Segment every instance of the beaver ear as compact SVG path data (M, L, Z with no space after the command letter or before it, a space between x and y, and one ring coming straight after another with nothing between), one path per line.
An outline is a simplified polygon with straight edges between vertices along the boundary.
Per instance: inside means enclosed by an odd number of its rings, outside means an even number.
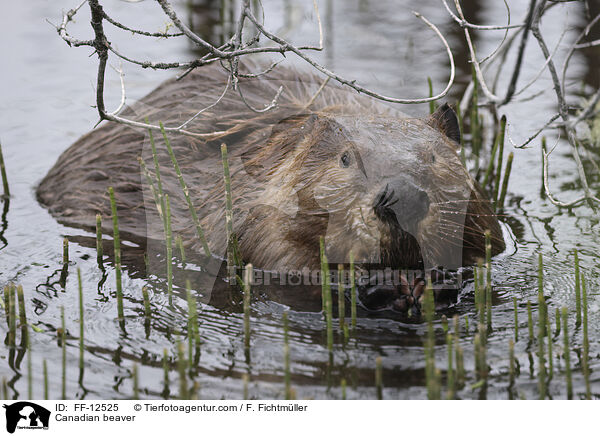
M426 123L432 127L435 128L457 143L460 143L460 129L457 117L453 109L446 103L445 103L426 119Z

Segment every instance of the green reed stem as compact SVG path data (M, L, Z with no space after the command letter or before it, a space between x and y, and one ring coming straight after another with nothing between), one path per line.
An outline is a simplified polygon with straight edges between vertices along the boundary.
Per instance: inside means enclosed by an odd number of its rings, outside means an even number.
M485 288L486 296L485 298L486 302L486 311L487 327L488 333L492 331L492 281L491 254L492 250L491 245L491 234L489 230L485 230L485 241L486 263L486 284Z
M190 399L193 400L199 400L200 398L200 383L198 380L194 380L192 385Z
M9 308L9 287L7 284L3 289L3 298L2 305L5 311L5 316L8 324L10 315Z
M531 343L533 340L533 324L532 313L531 302L527 300L527 306L528 322L528 326L529 342Z
M509 387L512 387L514 385L515 375L515 365L514 342L511 338L509 341Z
M185 357L184 347L182 342L177 341L177 352L178 360L177 364L179 376L179 396L181 400L188 400L189 398L188 386L186 373L187 365L188 367Z
M322 310L325 315L326 313L326 301L325 282L325 278L326 270L328 276L328 270L327 259L325 253L323 236L320 239L320 262L321 274L322 306Z
M506 119L503 115L503 122L501 119L500 137L498 143L498 156L496 165L495 176L495 180L493 194L493 199L494 207L497 211L498 197L499 191L500 189L501 173L503 161L504 141L505 133Z
M226 201L226 214L227 248L227 265L230 282L235 283L235 273L236 267L241 268L241 261L239 257L239 251L236 236L233 229L233 213L231 184L231 180L228 159L227 146L223 143L221 147Z
M341 399L346 401L347 397L346 393L347 389L347 383L345 378L342 378L340 383L341 389Z
M112 186L108 188L110 198L113 227L114 253L114 257L116 277L117 299L117 303L118 317L120 320L124 320L123 298L122 283L121 260L121 252L118 219L114 190Z
M6 199L10 197L10 192L7 175L6 172L5 162L3 156L1 142L0 144L0 174L2 179L3 189L3 195Z
M454 350L453 351L454 339L451 333L446 334L447 356L448 365L447 372L447 399L454 399L455 392L456 390L454 372L453 362Z
M188 279L186 286L187 290L188 318L187 328L188 330L188 360L191 364L193 361L193 353L197 339L197 315L196 302L190 288L190 284Z
M77 268L78 285L79 307L79 364L79 369L83 371L84 365L84 309L83 292L83 288L80 268Z
M144 308L144 325L146 337L148 339L150 335L152 318L151 305L148 291L147 286L142 286L142 293Z
M133 363L132 370L133 395L133 400L138 400L139 398L139 384L138 367L136 363Z
M329 270L327 267L327 274L325 280L325 287L326 309L326 317L327 339L327 347L330 353L333 352L333 313L333 309L331 287L331 279L329 275Z
M159 123L167 149L184 195L191 215L195 225L197 234L202 244L206 256L210 256L211 254L210 250L195 209L191 200L188 187L184 179L167 135L162 122Z
M68 238L65 237L63 240L63 266L68 266L69 262L69 242Z
M19 322L22 333L22 338L24 346L28 342L27 333L28 333L27 326L27 322L24 295L23 288L20 284L16 290L18 302L19 314Z
M588 325L588 306L586 284L585 278L582 273L581 278L582 304L583 330L583 353L582 360L583 372L586 389L586 399L591 400L590 374L589 361L589 348Z
M167 277L168 299L169 305L172 305L173 281L173 269L172 236L171 213L169 194L165 194L165 198L166 212L165 216L166 230L166 236L165 240L166 248L166 259Z
M2 387L3 399L5 400L9 400L8 387L6 377L3 376L2 379Z
M476 280L478 281L479 305L479 316L478 323L481 325L485 325L486 311L485 309L487 305L486 299L487 301L487 294L485 285L484 280L484 273L483 268L480 261L477 270L477 276Z
M102 231L102 219L100 214L96 214L96 242L97 258L97 262L102 269L103 265L103 254Z
M479 380L487 383L488 370L487 365L486 333L485 328L481 323L478 327L478 332L475 337L476 366L478 374Z
M322 285L322 298L326 321L327 341L327 347L330 353L333 351L333 338L332 307L331 284L331 280L328 261L324 249L324 241L322 236L320 242L321 265Z
M556 310L555 315L556 328L555 326L555 335L557 336L560 334L561 330L561 319L560 310L557 306Z
M147 183L150 188L160 219L164 219L161 207L161 200L159 192L155 186L153 181L152 176L145 163L141 156L137 158Z
M465 373L464 369L463 356L463 352L459 342L460 336L459 316L455 315L453 318L454 330L455 353L456 371L455 381L456 388L463 386Z
M553 348L551 332L550 322L549 318L547 318L547 322L546 329L547 327L548 349L548 380L552 380L554 371L553 356Z
M28 399L33 400L33 384L32 361L31 338L29 334L29 329L26 325L27 333L27 345L26 343L27 351L27 379Z
M518 309L517 300L516 296L513 296L514 317L514 341L518 343L518 333L519 329L518 314Z
M16 291L13 284L9 284L8 288L9 294L9 304L8 302L9 314L10 314L8 318L9 322L9 346L14 347L16 344L16 321L17 317L16 313L17 309L16 295Z
M439 387L437 383L436 374L434 350L435 342L435 336L433 324L434 312L435 310L432 284L430 278L428 278L423 301L423 311L427 327L425 343L425 370L428 399L439 399Z
M547 152L547 144L546 137L542 135L541 139L540 158L540 162L542 163L540 166L541 171L540 178L540 198L544 199L546 196L545 188L544 183L544 167L543 163Z
M580 326L582 321L581 311L581 294L580 275L580 271L578 251L577 249L574 250L575 274L575 288L576 310L576 326Z
M166 224L164 220L164 214L165 208L164 195L161 176L157 150L152 130L148 128L149 137L152 151L153 161L155 169L158 191L158 199L156 196L155 199L159 215L163 222L163 228L166 229ZM146 177L149 181L151 188L153 185L151 177ZM141 167L144 168L145 164ZM146 119L147 123L149 121Z
M48 373L47 363L46 359L43 359L43 392L44 400L48 400L49 398Z
M487 188L488 182L492 173L494 170L495 160L496 154L498 150L500 142L504 142L505 129L506 125L506 117L502 116L500 123L499 130L495 138L490 158L482 184L483 188Z
M429 95L430 99L433 95L433 87L431 77L428 77L427 79L428 83L428 87ZM436 108L435 102L434 101L430 101L429 104L429 108L430 114L433 114L435 112Z
M382 364L382 360L381 356L377 356L376 359L375 381L377 394L377 399L382 401L383 397L383 383Z
M144 308L144 312L146 319L150 319L152 314L150 300L148 291L147 286L143 286L142 288L142 292Z
M251 291L251 285L253 272L253 268L252 264L248 264L245 266L244 277L244 298L243 302L244 316L244 346L246 350L250 350L250 338L251 334L250 323L250 313Z
M543 258L541 252L538 255L538 300L539 312L538 327L543 338L546 334L546 319L548 316L547 311L547 307L546 302L544 296L544 291L543 287L544 283L543 264Z
M479 156L481 140L481 136L479 120L478 105L478 82L474 68L472 68L473 93L472 94L470 109L470 124L471 138L472 152L475 156L475 171L479 171Z
M498 199L498 204L496 209L499 210L503 209L509 180L511 172L513 159L515 154L511 151L508 156L503 178L501 191L499 201Z
M244 374L242 375L243 389L243 398L244 400L248 400L249 398L249 391L248 387L249 383L249 378L248 374Z
M537 340L538 344L538 379L539 399L541 400L545 399L546 395L546 370L545 363L544 340L544 335L545 325L541 325L541 320L538 329L538 336ZM540 319L544 316L540 313L539 315Z
M284 346L284 373L285 395L285 400L292 400L291 385L290 357L289 340L289 334L288 315L286 311L283 314Z
M355 280L354 258L352 252L350 252L350 280L351 302L351 327L353 330L356 328L357 320L357 300Z
M176 245L179 250L182 263L185 264L186 260L185 250L184 248L183 241L181 235L177 235L175 242Z
M64 306L60 306L61 325L60 338L61 342L62 354L62 382L61 399L66 401L66 330L64 312Z
M345 293L344 276L344 270L342 265L338 263L338 321L340 332L346 336L347 328L345 320Z
M164 390L165 392L169 392L170 385L169 372L168 351L165 347L163 350L163 357L162 361L163 369L163 380Z
M325 314L327 325L327 348L331 354L333 351L333 302L331 296L331 286L330 279L329 276L326 280L325 290L326 306Z
M462 163L465 168L466 166L466 160L465 149L464 134L460 134L460 155L461 163ZM460 132L464 132L465 130L464 129L463 116L460 110L460 106L458 103L456 106L456 113L459 126Z
M567 308L563 307L561 310L562 319L563 341L565 365L566 378L567 384L567 399L571 400L573 396L572 378L570 360L570 345L568 327L568 317Z
M481 294L479 278L479 267L475 266L477 267L474 267L474 292L475 306L477 314L477 316L481 323L481 318L480 314L481 310Z

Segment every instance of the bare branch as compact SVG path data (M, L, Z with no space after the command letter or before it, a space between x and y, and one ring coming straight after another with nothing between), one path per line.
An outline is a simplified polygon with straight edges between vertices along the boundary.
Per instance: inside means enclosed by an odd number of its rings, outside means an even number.
M524 27L525 23L520 24L510 25L510 20L507 25L476 25L468 22L463 16L459 17L451 10L446 0L442 0L443 3L446 9L451 16L461 27L466 28L470 28L476 30L507 30Z
M87 4L87 0L83 0L80 4L63 15L63 20L59 26L54 26L61 38L67 42L71 46L75 46L75 47L87 45L88 46L93 46L93 40L80 40L72 37L67 34L66 28L69 22L72 21L73 17L86 2Z
M581 183L585 194L585 198L595 202L600 203L600 199L594 196L589 186L578 148L579 146L573 127L570 122L570 118L567 105L562 91L562 87L553 61L550 59L548 63L548 68L552 78L553 85L557 98L560 116L564 122L568 140L572 147L572 153L576 164L579 177ZM539 25L546 1L542 0L535 13L531 28L533 36L537 39L539 47L547 60L551 57L546 43L541 33Z
M317 2L316 0L313 0L313 5L316 15L318 24L319 34L319 47L318 45L319 50L323 50L323 32L321 19L318 7Z
M567 22L565 25L557 43L551 55L546 60L535 76L525 85L518 91L514 92L513 96L518 96L535 83L546 69L549 62L553 59L557 52L568 29Z
M124 78L124 73L121 64L118 70L117 68L111 66L112 69L118 73L120 77L121 89L121 100L119 105L116 110L109 114L112 115L118 115L118 113L122 110L125 105L126 97Z
M142 61L131 58L121 53L110 44L109 43L108 50L109 50L121 59L133 64L139 65L143 68L160 69L193 68L211 63L217 61L219 58L201 59L184 62L162 62Z
M509 32L509 28L507 27L505 31L502 39L496 48L487 56L480 61L480 65L484 63L488 60L493 58L496 53L502 48ZM510 24L511 16L510 12L510 8L506 0L503 0L507 13L507 26L511 25Z
M593 47L600 46L600 39L596 40L584 43L576 44L574 46L575 49L583 49Z
M487 85L484 77L481 70L480 63L477 59L472 41L468 27L464 26L466 27L463 28L467 45L469 49L470 57L471 62L475 71L476 76L482 91L489 100L493 102L500 102L503 100L501 98L493 94L489 89ZM463 21L466 21L459 0L454 0L455 6L457 10L459 18Z
M229 89L229 88L231 84L231 76L229 76L225 87L222 93L215 102L214 102L208 106L200 110L193 116L176 128L179 129L184 129L188 124L199 116L199 115L215 106L223 99Z
M569 202L562 202L554 198L552 194L550 189L548 180L549 166L549 161L548 157L553 152L554 147L548 152L543 152L543 167L544 189L547 196L550 201L555 205L561 207L572 207L586 200L586 196L585 195L578 198Z
M509 133L508 134L509 128L508 123L506 129L507 133L507 136L514 148L523 149L551 125L555 121L560 117L560 114L555 114L543 127L539 129L532 135L522 144L518 145L513 141Z
M279 98L283 90L283 86L280 86L274 97L270 103L266 105L263 109L257 109L251 106L247 101L244 96L241 87L238 83L238 93L241 99L247 108L256 113L263 113L268 111L276 107Z
M575 51L580 40L588 34L591 29L595 26L600 19L600 14L598 14L584 29L575 40L566 55L563 63L562 74L562 84L561 88L564 95L565 90L565 86L566 74L570 60L574 52Z
M425 22L438 36L442 41L445 47L450 60L451 68L450 78L446 87L442 92L433 97L417 99L405 99L389 97L376 93L356 84L355 80L350 81L336 74L317 63L288 42L266 30L248 10L248 17L266 37L286 48L294 53L318 70L342 84L349 86L357 91L381 100L396 103L409 104L424 103L437 100L441 98L447 94L454 81L455 73L455 68L454 59L450 48L446 40L437 27L419 13L413 12L416 16Z
M579 116L570 123L573 128L580 122L588 118L598 112L597 106L600 101L600 89L598 89L594 95L591 100L587 105L585 109L581 112Z
M151 32L143 31L131 28L126 26L107 15L105 11L103 11L103 16L105 20L117 27L124 30L137 34L150 37L164 38L177 37L184 36L183 32L176 33L172 34L167 33L169 28L167 27L164 32Z
M314 102L318 96L322 91L331 79L330 77L327 77L323 82L315 93L307 103L304 107L304 109L308 109Z

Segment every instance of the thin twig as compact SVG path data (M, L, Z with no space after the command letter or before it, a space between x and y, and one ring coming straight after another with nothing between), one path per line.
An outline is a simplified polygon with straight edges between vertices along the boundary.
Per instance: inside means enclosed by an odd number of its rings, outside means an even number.
M176 33L172 34L167 33L169 25L164 32L151 32L143 31L131 28L115 20L109 16L103 10L103 18L107 20L108 22L121 29L137 34L144 36L162 38L177 37L184 36L183 32Z
M567 105L564 96L563 91L554 62L550 59L548 66L557 98L559 113L564 122L568 140L572 149L572 154L574 158L582 187L584 191L585 198L596 203L600 203L600 200L592 192L589 186L578 148L578 142L573 128L570 122L570 118ZM546 59L550 58L550 54L545 41L541 33L539 25L546 0L542 1L534 14L534 19L532 23L532 33L538 42L541 50Z
M406 99L390 97L376 93L356 84L355 80L350 81L338 75L317 63L288 42L266 30L250 12L248 12L248 17L267 38L287 48L318 70L342 84L349 86L359 92L381 100L394 103L411 104L425 103L437 100L445 96L454 82L455 74L455 68L454 59L450 48L446 40L437 27L419 13L413 11L416 17L424 21L438 36L442 41L446 49L450 62L451 69L450 76L448 83L442 92L432 97L417 99Z
M464 18L459 18L450 8L446 1L447 0L442 0L443 3L447 11L451 16L461 27L465 27L470 28L476 30L502 30L519 28L524 27L525 23L510 25L510 23L506 25L478 25L470 23Z
M114 68L116 67L111 66L111 68L119 74L121 86L121 100L119 105L116 110L110 113L112 115L116 115L122 110L125 105L126 97L125 85L124 80L124 73L122 67L122 65L120 65L119 69Z
M518 145L513 141L511 137L508 133L508 125L507 128L507 136L514 148L518 148L520 149L524 148L540 134L546 129L556 120L560 117L560 114L555 114L544 126L539 129L524 142L522 144Z
M549 165L549 160L548 158L556 146L556 144L550 151L546 152L543 151L543 165L544 185L544 189L547 196L550 201L555 205L561 207L571 207L577 204L582 202L586 199L585 195L578 198L569 202L562 202L554 198L551 192L548 181Z

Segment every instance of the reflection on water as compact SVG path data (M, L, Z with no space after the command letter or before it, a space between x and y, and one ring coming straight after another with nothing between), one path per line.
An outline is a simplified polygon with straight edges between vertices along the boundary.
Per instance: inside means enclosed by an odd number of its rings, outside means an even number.
M105 239L105 270L97 268L94 235L60 226L36 202L33 189L64 149L96 123L93 88L96 60L83 49L68 48L42 20L47 17L56 23L60 10L73 7L67 0L33 5L26 2L12 2L11 13L0 17L7 38L0 54L12 68L3 69L0 84L0 133L12 191L10 209L5 201L0 228L0 285L12 282L24 285L28 320L41 331L31 331L34 397L42 397L43 359L47 360L51 399L61 396L60 308L65 307L67 374L66 396L81 398L126 398L132 395L132 366L138 364L141 396L159 398L177 395L177 342L187 342L187 304L184 284L177 278L173 306L168 306L164 276L147 274L142 254L132 246L124 250L125 328L116 323L115 274L111 261L113 241ZM524 338L527 323L526 300L536 301L536 252L544 253L546 294L551 308L574 305L572 248L578 248L590 291L590 335L593 345L600 338L597 247L600 240L597 213L586 206L561 212L539 195L541 179L539 147L516 151L503 227L509 248L494 260L494 331L489 338L488 363L492 369L487 398L506 398L508 341L513 335L512 296L519 298L518 316ZM326 50L313 56L331 68L382 93L402 97L418 97L427 94L427 75L432 78L435 90L441 90L448 77L447 60L438 39L408 12L416 9L438 25L452 44L458 67L457 83L447 101L458 100L471 74L462 33L437 1L412 1L400 8L394 0L327 0L319 3L324 22ZM375 357L383 356L384 398L424 398L423 325L361 312L352 338L345 345L336 331L333 359L331 363L322 315L307 309L289 311L292 383L299 398L341 398L340 379L348 381L348 398L374 398ZM242 374L250 375L249 394L257 398L283 397L283 312L289 309L270 294L256 293L252 301L251 318L252 338L250 354L244 352L243 296L226 288L209 303L199 301L200 347L193 352L193 378L199 382L202 398L242 398L243 392ZM311 2L264 0L268 29L284 29L286 37L301 44L315 43L317 37ZM504 106L514 141L518 143L546 122L556 105L552 92L543 92L538 98ZM158 60L188 59L194 55L186 42L171 39L153 43L110 29L122 52L137 53L139 58ZM217 1L192 1L179 5L195 12L187 19L199 33L213 40L222 38L221 22L232 22L220 14ZM26 351L20 346L0 352L0 376L6 379L10 397L26 396ZM567 145L561 140L553 156L550 182L556 192L568 199L578 192L576 173ZM161 13L148 13L149 2L130 3L113 0L104 2L115 18L151 30L165 27ZM475 321L471 284L448 315L460 314L466 369L471 375ZM577 89L583 81L590 87L598 86L598 47L575 53L570 83ZM125 67L129 100L135 101L173 73ZM528 398L536 395L532 350L521 340L514 351L521 367L517 390ZM468 19L487 24L505 23L503 2L463 1ZM79 322L76 269L80 268L84 285L86 362L82 375L77 368ZM551 47L555 43L566 18L561 5L547 14L544 24ZM524 81L536 74L544 59L535 44L529 43L522 75ZM498 33L476 33L481 54L492 52L498 41ZM117 107L120 96L118 76L110 75L108 107ZM86 10L72 29L75 34L90 35ZM71 240L70 264L64 269L61 248L64 234ZM438 327L436 355L440 367L445 360L444 336ZM525 15L526 2L511 1L513 23ZM569 3L571 21L583 29L584 13ZM563 398L564 382L558 377L552 382L550 395ZM402 107L402 111L421 116L429 109L424 105ZM163 350L171 382L170 392L163 387ZM142 289L148 286L151 316L145 317ZM551 89L549 79L543 76L530 93ZM195 267L179 261L178 275ZM582 392L581 376L575 376L576 393ZM460 397L477 397L477 392L461 391ZM574 336L574 347L580 349L581 335ZM8 335L5 321L0 323L0 330ZM597 29L587 39L598 39ZM164 255L153 260L164 265ZM598 370L598 363L592 360L592 370ZM471 321L467 332L464 317Z

